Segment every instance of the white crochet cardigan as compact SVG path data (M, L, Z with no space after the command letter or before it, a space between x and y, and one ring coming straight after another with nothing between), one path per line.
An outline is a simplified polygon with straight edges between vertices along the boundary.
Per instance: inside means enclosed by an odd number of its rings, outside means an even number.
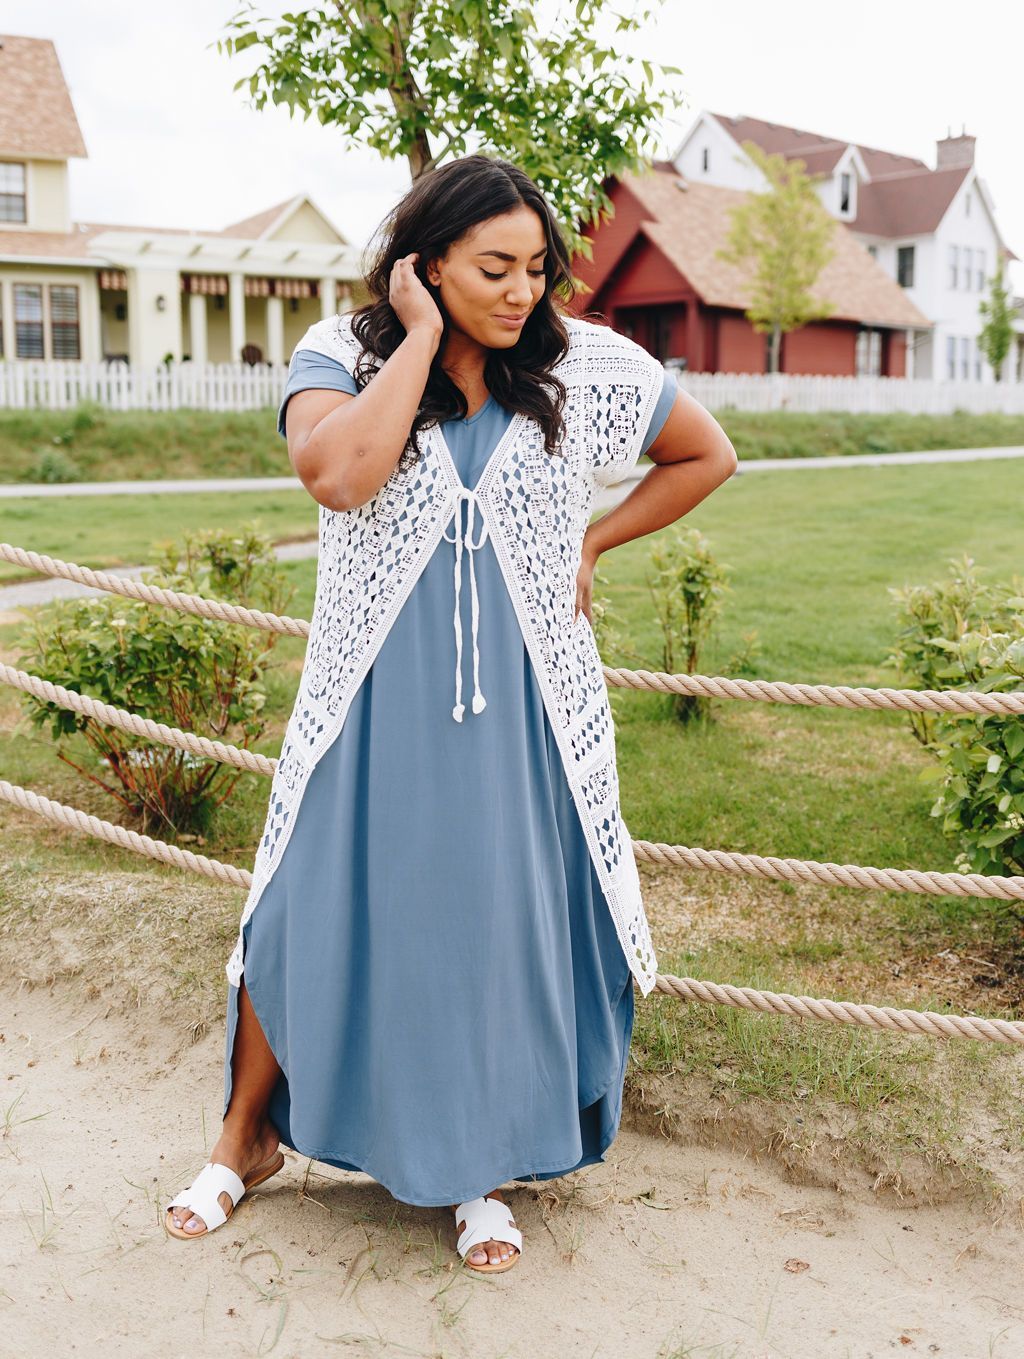
M236 944L225 971L236 987L243 973L242 930L286 849L309 774L343 727L348 709L392 624L449 524L456 524L456 586L459 590L463 546L468 550L473 601L475 661L476 600L471 551L490 535L530 656L592 858L629 967L644 996L654 987L656 966L630 835L620 813L613 720L599 654L586 614L575 617L576 578L596 487L618 483L635 463L663 384L663 366L637 343L605 326L565 316L571 345L555 370L567 389L564 439L557 454L546 453L539 423L516 411L473 490L465 487L438 426L420 432L421 457L407 443L392 474L372 500L348 511L319 510L319 553L315 600L303 670L271 788L268 811ZM346 314L312 324L296 348L320 352L354 369L361 350ZM461 540L461 501L466 499L470 529ZM485 701L477 683L471 710L479 712ZM463 717L457 678L455 720ZM456 639L461 653L459 614L456 602ZM482 520L473 537L473 510Z

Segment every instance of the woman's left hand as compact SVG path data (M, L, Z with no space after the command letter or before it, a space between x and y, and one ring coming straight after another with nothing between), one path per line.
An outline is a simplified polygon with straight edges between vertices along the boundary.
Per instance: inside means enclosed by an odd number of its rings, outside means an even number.
M588 552L585 545L581 557L581 562L576 579L576 597L574 615L574 623L578 620L579 614L582 610L592 626L592 597L593 577L597 559L594 555Z

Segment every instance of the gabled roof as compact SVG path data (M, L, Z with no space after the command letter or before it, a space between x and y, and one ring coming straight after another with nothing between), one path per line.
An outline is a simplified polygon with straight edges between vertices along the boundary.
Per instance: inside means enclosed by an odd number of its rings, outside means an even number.
M17 35L0 35L0 155L61 159L88 156L55 47L51 40Z
M710 114L739 144L748 139L753 141L766 152L783 154L786 158L833 155L835 162L850 144L857 147L872 178L901 171L930 169L923 161L844 139L741 115L735 116L714 113Z
M849 146L857 150L868 179L859 183L856 199L857 217L847 222L854 231L890 239L935 233L958 191L969 176L976 176L972 162L932 168L920 160L843 139L756 118L709 113L738 144L750 140L767 152L804 160L808 174L831 172ZM993 218L993 229L1010 259L1018 257L1005 246Z
M265 235L293 204L302 200L291 198L224 228L219 234L229 235L235 237L258 239Z
M679 275L686 279L706 305L744 310L752 302L747 269L718 258L715 252L724 245L729 231L731 210L748 199L748 192L684 180L670 162L661 161L645 174L625 173L620 180L623 191L632 195L642 208L642 218L635 232L650 241ZM843 224L836 219L830 244L835 252L810 291L813 296L835 303L834 319L848 319L881 326L925 328L933 324L912 302L903 288L890 278ZM599 280L587 273L586 282L596 290L607 276L607 270Z
M306 194L300 194L226 227L217 233L228 237L264 240L273 238L285 240L289 239L286 228L291 220L301 214L318 219L323 228L341 244L350 244L347 240L321 209Z

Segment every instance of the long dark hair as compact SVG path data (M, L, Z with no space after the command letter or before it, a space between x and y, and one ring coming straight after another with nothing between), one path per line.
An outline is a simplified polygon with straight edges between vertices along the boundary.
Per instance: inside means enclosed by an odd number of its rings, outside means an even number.
M406 331L388 299L392 269L397 259L417 250L416 273L433 298L446 325L409 435L419 456L418 431L451 418L463 418L469 413L465 396L440 365L450 320L438 288L426 278L426 265L478 223L526 204L539 215L548 247L544 262L546 292L527 318L514 349L489 349L483 372L487 389L503 407L532 416L544 431L546 452L555 453L564 436L565 386L551 370L569 349L569 339L556 300L572 301L576 291L571 279L571 258L553 210L541 190L525 172L510 161L472 153L421 175L377 229L383 235L364 280L372 300L349 313L352 329L364 349L353 376L361 389L377 369L373 356L384 362L405 338Z

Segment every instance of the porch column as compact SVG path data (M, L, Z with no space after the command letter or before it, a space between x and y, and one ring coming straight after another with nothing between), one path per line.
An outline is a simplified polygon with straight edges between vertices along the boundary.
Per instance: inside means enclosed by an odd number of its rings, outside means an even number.
M0 280L0 317L2 317L3 343L4 343L3 358L9 360L15 357L14 283L12 278Z
M245 328L245 311L244 274L232 271L229 275L229 314L230 362L241 363L241 352L246 343Z
M207 321L206 295L194 292L189 294L190 353L192 361L197 364L204 365L208 362Z
M284 346L284 321L283 298L276 296L268 296L266 300L266 361L276 365L285 363Z
M326 319L336 314L337 310L336 289L336 280L332 277L324 277L319 280L319 291L321 303L321 318Z

